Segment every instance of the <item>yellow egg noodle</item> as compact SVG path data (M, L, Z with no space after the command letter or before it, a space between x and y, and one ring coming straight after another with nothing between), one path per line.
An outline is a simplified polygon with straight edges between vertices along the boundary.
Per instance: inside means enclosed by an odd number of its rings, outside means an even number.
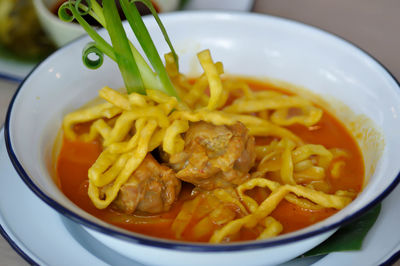
M208 49L198 53L198 59L205 72L193 82L177 71L171 53L165 56L167 70L182 100L178 102L176 98L154 90L147 90L147 96L134 93L127 95L107 87L101 89L98 95L106 101L97 105L81 109L66 115L63 122L64 133L67 138L73 140L91 141L100 138L103 145L103 151L88 171L89 185L88 193L91 200L98 209L105 209L116 198L122 185L130 178L149 152L159 147L168 154L172 155L183 151L185 143L182 136L189 128L190 123L203 121L218 125L232 125L240 121L246 126L250 135L263 137L267 136L276 137L269 145L256 145L256 160L259 162L248 181L230 190L216 189L210 192L200 192L191 200L185 202L171 227L177 238L181 236L195 215L199 222L193 227L193 233L197 239L211 234L210 243L219 243L240 231L241 228L259 228L259 239L266 239L278 235L282 230L282 225L270 215L279 203L284 199L303 208L312 209L330 208L343 209L355 196L353 192L339 191L334 194L330 194L314 189L316 182L328 192L329 185L324 181L328 170L334 179L339 176L345 163L340 159L349 155L345 151L338 149L326 149L323 145L307 144L300 138L284 127L298 123L307 126L316 125L324 113L309 100L275 91L252 91L246 83L220 79L223 72L223 65L219 62L214 63ZM267 196L260 204L245 193L257 187L264 189ZM75 124L91 122L89 132L78 136L74 129ZM230 97L235 100L227 106L227 102ZM214 230L216 225L220 226L218 230ZM299 184L309 182L307 186Z

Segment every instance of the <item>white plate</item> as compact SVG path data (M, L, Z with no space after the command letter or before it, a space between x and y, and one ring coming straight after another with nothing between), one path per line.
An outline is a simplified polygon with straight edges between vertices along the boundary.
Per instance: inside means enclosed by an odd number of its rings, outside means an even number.
M85 249L75 240L62 223L61 217L49 207L37 198L22 181L14 170L8 158L4 141L4 132L2 129L0 139L0 204L0 222L3 229L7 236L4 236L14 248L18 248L21 255L25 254L25 258L29 263L33 262L40 265L108 265L102 261Z
M50 207L34 195L23 182L12 166L6 151L4 139L4 131L0 130L0 232L20 255L26 259L29 264L50 265L126 265L139 266L140 264L122 256L93 239L81 226L59 215ZM393 256L400 248L400 230L398 230L398 222L400 218L400 213L397 209L400 198L400 185L384 200L380 217L365 239L362 251L333 253L321 258L316 258L296 260L285 265L309 265L313 262L317 265L377 265L385 262Z
M190 0L187 4L184 9L187 10L210 10L214 9L223 10L248 11L250 11L253 5L253 0L217 0L219 1L211 0ZM0 57L0 79L5 79L20 82L29 74L31 70L35 67L36 63L28 63L23 61L19 61L14 59L5 59Z

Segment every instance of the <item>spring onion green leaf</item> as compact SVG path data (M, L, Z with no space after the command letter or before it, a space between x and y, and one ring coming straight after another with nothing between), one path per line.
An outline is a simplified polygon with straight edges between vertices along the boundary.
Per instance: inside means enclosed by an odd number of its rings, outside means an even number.
M92 7L92 2L86 2L87 6L81 4L82 0L76 0L75 8L78 13L82 16L88 15Z
M103 59L102 55L103 53L115 61L118 65L126 87L129 93L133 92L145 93L145 89L156 89L161 90L172 96L178 97L174 87L167 73L164 65L136 7L134 2L142 2L149 8L155 18L168 45L175 59L176 64L178 64L178 59L167 33L157 13L149 0L120 0L120 3L126 17L147 58L154 70L153 71L146 61L134 46L128 39L119 16L114 0L103 0L103 7L95 0L69 0L60 7L59 14L60 19L69 22L75 19L83 28L93 40L93 43L85 47L82 56L84 64L88 67L92 69L98 68L102 63ZM98 21L108 31L111 41L112 46L106 41L86 22L82 16L86 14L91 16ZM94 54L96 59L90 58Z
M68 4L68 9L72 14L72 15L79 23L94 41L95 42L98 49L99 49L105 54L113 60L116 61L116 58L112 46L105 41L86 21L80 14L80 12L76 11L80 8L75 6L79 3L69 0L71 1L64 3L67 5L63 5L61 6L65 9ZM63 12L67 12L68 11L64 10ZM89 14L91 14L90 11ZM63 19L63 17L60 18Z
M106 27L105 22L105 21L102 8L98 2L96 1L98 0L90 0L91 5L93 13L88 13L93 17L104 27Z
M103 63L104 55L102 51L95 46L97 45L93 42L89 42L85 47L82 52L82 59L85 65L86 66L91 69L95 69L99 68L102 64ZM94 59L89 58L91 57L94 53L95 57Z
M163 83L168 94L173 96L178 97L166 71L164 64L163 64L155 46L145 25L138 10L137 9L134 3L135 1L131 3L127 0L120 0L121 6L124 13L134 33L142 48L153 67L155 71L158 75L162 83ZM151 3L145 0L137 1L142 2L155 12L154 8ZM160 27L161 29L165 31L165 29ZM177 62L177 60L174 61Z
M70 14L69 10L70 10L69 2L65 2L59 7L58 12L58 16L60 19L61 20L65 22L72 22L74 20L74 16Z
M118 65L126 87L128 93L135 92L144 94L145 92L143 84L138 67L134 58L130 47L129 42L122 24L117 8L114 0L103 0L103 10L106 23L109 29L113 29L108 31L110 36L116 58L116 61Z
M162 33L164 38L170 49L173 56L178 69L179 71L178 57L176 53L170 40L166 30L160 19L156 10L152 4L150 0L130 0L133 2L140 2L146 5L149 10L150 10L158 25ZM146 31L147 31L146 27L145 30Z

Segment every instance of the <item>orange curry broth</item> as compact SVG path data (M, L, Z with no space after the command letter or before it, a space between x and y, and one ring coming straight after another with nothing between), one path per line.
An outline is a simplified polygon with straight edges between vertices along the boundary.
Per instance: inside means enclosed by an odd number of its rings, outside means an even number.
M97 141L87 143L79 141L71 141L64 138L57 162L57 174L59 186L64 194L79 207L91 214L107 222L131 231L162 238L176 239L174 233L169 229L174 218L178 213L184 201L191 198L190 194L193 186L189 184L183 184L179 198L168 212L152 216L161 218L160 223L140 224L130 222L131 216L119 213L109 208L102 210L95 208L90 199L87 192L88 186L88 170L102 151L101 143ZM344 159L345 165L339 178L332 178L328 168L326 178L331 187L329 192L333 193L337 190L350 190L358 193L362 189L364 173L364 166L362 156L358 146L353 138L341 123L333 116L324 110L322 118L316 125L309 127L301 125L292 125L287 128L304 140L306 143L319 144L323 145L327 148L343 148L351 155ZM291 232L309 226L334 214L338 211L333 209L307 210L283 200L271 214L276 219L283 225L283 233ZM282 90L266 83L250 80L245 80L253 90ZM209 236L198 239L192 237L191 229L198 221L193 219L183 234L183 240L190 241L207 241ZM232 241L256 239L258 233L252 230L244 229ZM250 193L260 201L266 196L264 192L256 189ZM86 130L89 126L84 124L76 128L77 132ZM256 138L257 143L269 142L270 140L263 138ZM136 217L149 217L144 214L135 214Z

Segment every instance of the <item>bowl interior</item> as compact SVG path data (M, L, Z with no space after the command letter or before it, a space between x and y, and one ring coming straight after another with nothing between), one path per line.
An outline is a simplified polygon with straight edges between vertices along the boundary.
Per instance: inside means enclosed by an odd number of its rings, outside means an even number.
M394 187L400 166L395 160L400 154L400 144L395 133L400 131L398 116L400 109L400 94L398 83L381 65L362 51L339 38L314 28L298 23L264 15L212 12L183 12L162 15L163 21L179 56L181 72L192 75L200 72L200 66L197 62L196 53L204 49L210 49L214 60L223 62L226 73L237 75L280 80L303 87L325 99L336 112L339 117L343 118L350 129L361 134L359 141L364 155L367 173L370 177L364 190L355 201L337 214L315 225L292 234L279 237L287 238L338 225L349 217L378 201ZM97 96L97 92L104 84L114 88L122 87L123 83L115 63L107 59L102 67L95 71L86 69L81 62L81 51L90 38L84 37L60 49L37 67L21 85L10 107L6 123L7 144L12 161L25 182L44 200L59 211L104 227L111 228L115 231L121 230L98 220L78 208L65 197L56 186L52 170L52 149L64 115ZM161 54L168 52L168 48L154 21L147 17L145 21ZM365 123L357 124L361 117L368 117ZM343 104L352 110L344 111ZM133 39L133 35L130 31L128 35Z

